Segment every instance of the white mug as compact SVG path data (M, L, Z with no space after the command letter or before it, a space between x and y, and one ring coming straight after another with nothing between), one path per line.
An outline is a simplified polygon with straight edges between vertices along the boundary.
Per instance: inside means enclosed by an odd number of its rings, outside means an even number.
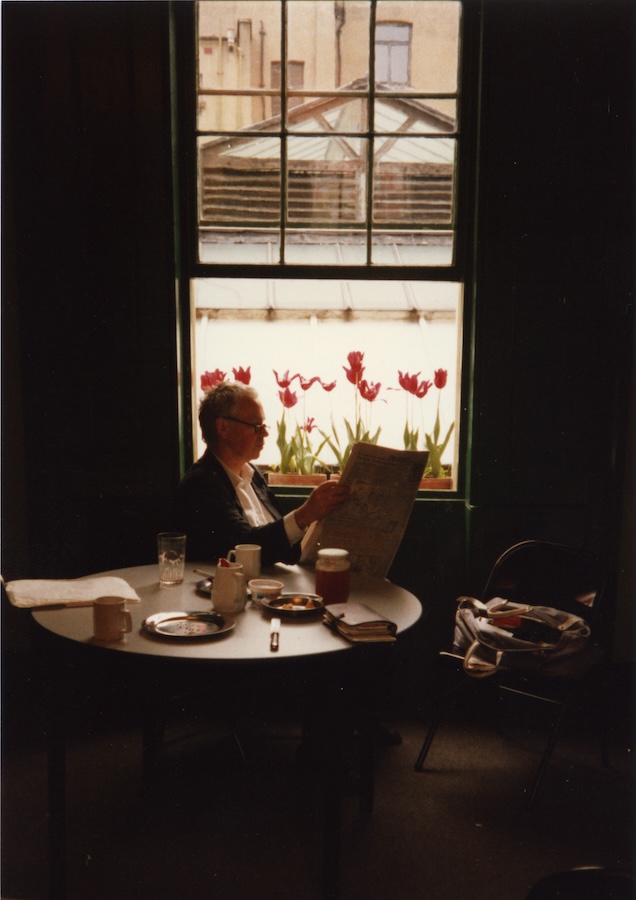
M212 600L215 612L233 615L241 612L245 609L247 598L246 583L242 564L231 562L224 566L220 564L216 567L212 592Z
M228 553L228 561L242 564L245 577L248 580L259 577L261 564L261 546L254 544L237 544L234 549Z
M104 641L118 641L123 639L124 635L132 630L131 614L126 608L126 600L120 597L106 596L94 599L93 610L94 635L97 640Z

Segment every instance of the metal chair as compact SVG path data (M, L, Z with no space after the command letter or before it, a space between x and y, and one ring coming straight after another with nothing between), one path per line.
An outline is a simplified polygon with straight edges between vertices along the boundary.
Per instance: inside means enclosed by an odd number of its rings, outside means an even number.
M573 672L570 667L559 674L558 667L551 671L523 671L502 667L492 677L476 681L463 673L463 651L453 646L439 652L440 663L451 664L457 679L455 690L446 691L430 725L415 764L415 771L424 772L424 763L438 728L458 690L466 686L494 682L500 690L553 704L556 712L529 796L528 805L533 803L556 742L564 716L582 684L598 678L599 668L604 658L601 629L601 609L603 605L604 579L599 564L575 548L550 542L527 540L510 547L496 560L479 599L484 602L495 597L525 604L549 606L578 614L590 624L592 632L590 643L581 660L580 672ZM603 765L609 765L606 743L602 741Z

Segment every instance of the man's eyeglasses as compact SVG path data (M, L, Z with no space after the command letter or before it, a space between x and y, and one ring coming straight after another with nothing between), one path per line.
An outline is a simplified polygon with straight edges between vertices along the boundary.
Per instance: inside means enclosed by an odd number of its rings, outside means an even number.
M220 416L220 417L249 427L253 429L256 435L259 435L269 430L267 423L257 424L248 422L229 416Z

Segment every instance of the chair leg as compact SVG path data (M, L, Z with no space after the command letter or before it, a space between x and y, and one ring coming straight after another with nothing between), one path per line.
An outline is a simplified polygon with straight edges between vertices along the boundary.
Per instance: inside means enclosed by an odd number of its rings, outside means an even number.
M251 771L250 770L250 766L237 732L233 724L231 722L229 725L230 730L236 746L243 761L244 766L247 772Z
M416 772L422 772L424 769L424 762L439 726L444 718L450 702L450 696L446 697L437 708L422 746L414 767Z
M553 725L537 771L527 804L528 809L531 808L537 795L544 774L550 759L557 740L560 729L566 710L570 704L567 700L561 704L555 721Z

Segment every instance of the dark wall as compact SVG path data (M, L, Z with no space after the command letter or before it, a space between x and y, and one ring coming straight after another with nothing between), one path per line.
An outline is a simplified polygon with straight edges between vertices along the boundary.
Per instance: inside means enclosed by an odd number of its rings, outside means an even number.
M3 162L5 262L4 306L9 324L5 331L3 484L8 485L3 520L3 573L6 578L25 576L72 577L127 562L150 561L160 514L178 476L177 387L169 119L167 3L9 3L3 3Z
M172 225L167 2L4 3L3 12L4 316L3 576L66 577L154 559L153 539L179 475L174 255ZM611 0L486 0L477 236L476 303L466 326L474 363L466 378L471 412L465 498L418 503L392 574L434 608L464 590L478 590L494 555L518 538L540 537L571 541L605 555L616 578L623 562L615 558L624 473L626 421L632 406L628 373L633 320L631 307L633 54L632 3Z
M473 464L470 492L470 550L472 557L525 536L567 540L597 552L618 568L616 553L626 463L625 444L628 416L634 414L630 396L630 353L633 346L633 183L634 33L633 4L619 0L570 0L509 3L486 0L484 20L484 67L475 339Z

